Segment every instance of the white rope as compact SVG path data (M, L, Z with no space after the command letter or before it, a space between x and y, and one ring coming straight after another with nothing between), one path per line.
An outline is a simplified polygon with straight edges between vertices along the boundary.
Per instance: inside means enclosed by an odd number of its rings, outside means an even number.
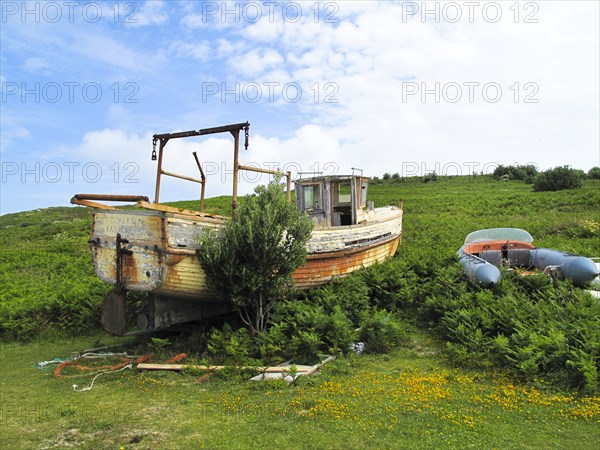
M48 365L55 364L60 364L60 363L68 361L68 359L63 360L59 358L55 358L57 359L46 361L42 361L36 364L38 369L42 369L44 368Z
M131 363L119 369L112 371L110 371L102 372L98 374L93 378L91 384L87 387L83 387L85 388L78 389L78 386L75 384L72 385L74 391L79 392L87 391L91 390L96 379L97 378L102 375L110 373L115 373L121 371L125 369L129 369L133 368Z
M103 353L88 352L79 356L77 359L82 358L99 358L111 356L123 356L128 357L130 356L126 353L128 352L115 353L111 352Z

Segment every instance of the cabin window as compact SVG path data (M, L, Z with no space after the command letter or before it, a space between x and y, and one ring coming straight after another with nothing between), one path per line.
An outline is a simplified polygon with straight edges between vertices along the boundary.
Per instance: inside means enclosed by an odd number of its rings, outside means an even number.
M368 184L366 181L362 181L361 186L361 205L362 207L366 206L367 198L367 188Z
M340 204L350 204L351 202L351 186L350 182L344 182L338 184L338 196L337 203Z
M317 184L313 185L307 185L303 187L304 210L321 210L320 199L320 186Z

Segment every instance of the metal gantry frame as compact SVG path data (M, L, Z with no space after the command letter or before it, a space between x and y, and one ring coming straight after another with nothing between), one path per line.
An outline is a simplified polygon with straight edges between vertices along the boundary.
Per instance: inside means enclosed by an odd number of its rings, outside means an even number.
M153 134L153 143L152 160L158 160L155 190L154 204L159 205L161 180L162 175L168 176L201 184L200 212L204 211L205 190L207 179L196 152L192 152L194 158L200 174L201 178L196 178L171 172L163 169L163 162L164 150L168 142L172 139L191 137L230 132L234 139L234 151L232 218L234 218L237 206L239 170L242 170L275 175L280 174L287 176L287 199L291 202L291 171L284 173L278 170L271 170L242 165L239 162L239 153L240 133L243 129L245 133L245 148L248 148L250 122L245 122L223 126L173 133ZM148 202L147 196L97 194L77 194L71 199L71 203L81 205L111 210L117 208L96 202L97 200L127 202ZM159 143L158 156L156 150L156 143ZM146 203L143 207L152 207Z
M173 133L157 134L153 135L153 151L152 158L156 159L155 147L157 142L159 143L157 172L154 203L159 204L161 176L165 175L202 184L200 204L200 213L204 208L206 177L203 171L196 152L192 152L201 175L201 179L191 177L170 172L163 169L163 162L164 148L171 139L199 136L221 133L230 132L234 139L234 155L232 209L232 218L235 218L235 212L237 208L238 186L238 179L240 170L250 171L269 174L279 174L283 172L279 171L256 168L239 164L239 153L240 131L245 130L245 148L248 149L249 126L249 122L240 123L204 129ZM288 201L291 201L291 172L285 172L287 179L287 193Z

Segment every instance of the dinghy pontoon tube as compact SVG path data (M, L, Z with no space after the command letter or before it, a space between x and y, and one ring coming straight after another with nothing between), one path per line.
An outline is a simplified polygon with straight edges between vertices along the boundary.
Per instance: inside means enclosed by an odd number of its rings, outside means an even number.
M459 262L471 280L486 287L491 287L499 281L501 276L499 267L503 266L508 267L535 268L543 270L544 274L552 275L559 279L571 279L574 285L584 287L593 281L598 275L598 269L596 265L591 259L581 256L544 248L537 248L532 245L533 238L527 231L514 228L495 228L475 231L466 237L464 245L458 250Z

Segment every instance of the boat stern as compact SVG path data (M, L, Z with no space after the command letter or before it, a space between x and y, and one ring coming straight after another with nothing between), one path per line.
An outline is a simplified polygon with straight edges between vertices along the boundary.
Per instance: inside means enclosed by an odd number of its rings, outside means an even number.
M108 210L95 210L92 216L92 237L88 242L91 250L95 271L98 277L108 284L115 285L122 283L124 288L141 291L153 291L162 285L164 276L163 272L164 250L164 230L163 219L160 213L149 211Z

